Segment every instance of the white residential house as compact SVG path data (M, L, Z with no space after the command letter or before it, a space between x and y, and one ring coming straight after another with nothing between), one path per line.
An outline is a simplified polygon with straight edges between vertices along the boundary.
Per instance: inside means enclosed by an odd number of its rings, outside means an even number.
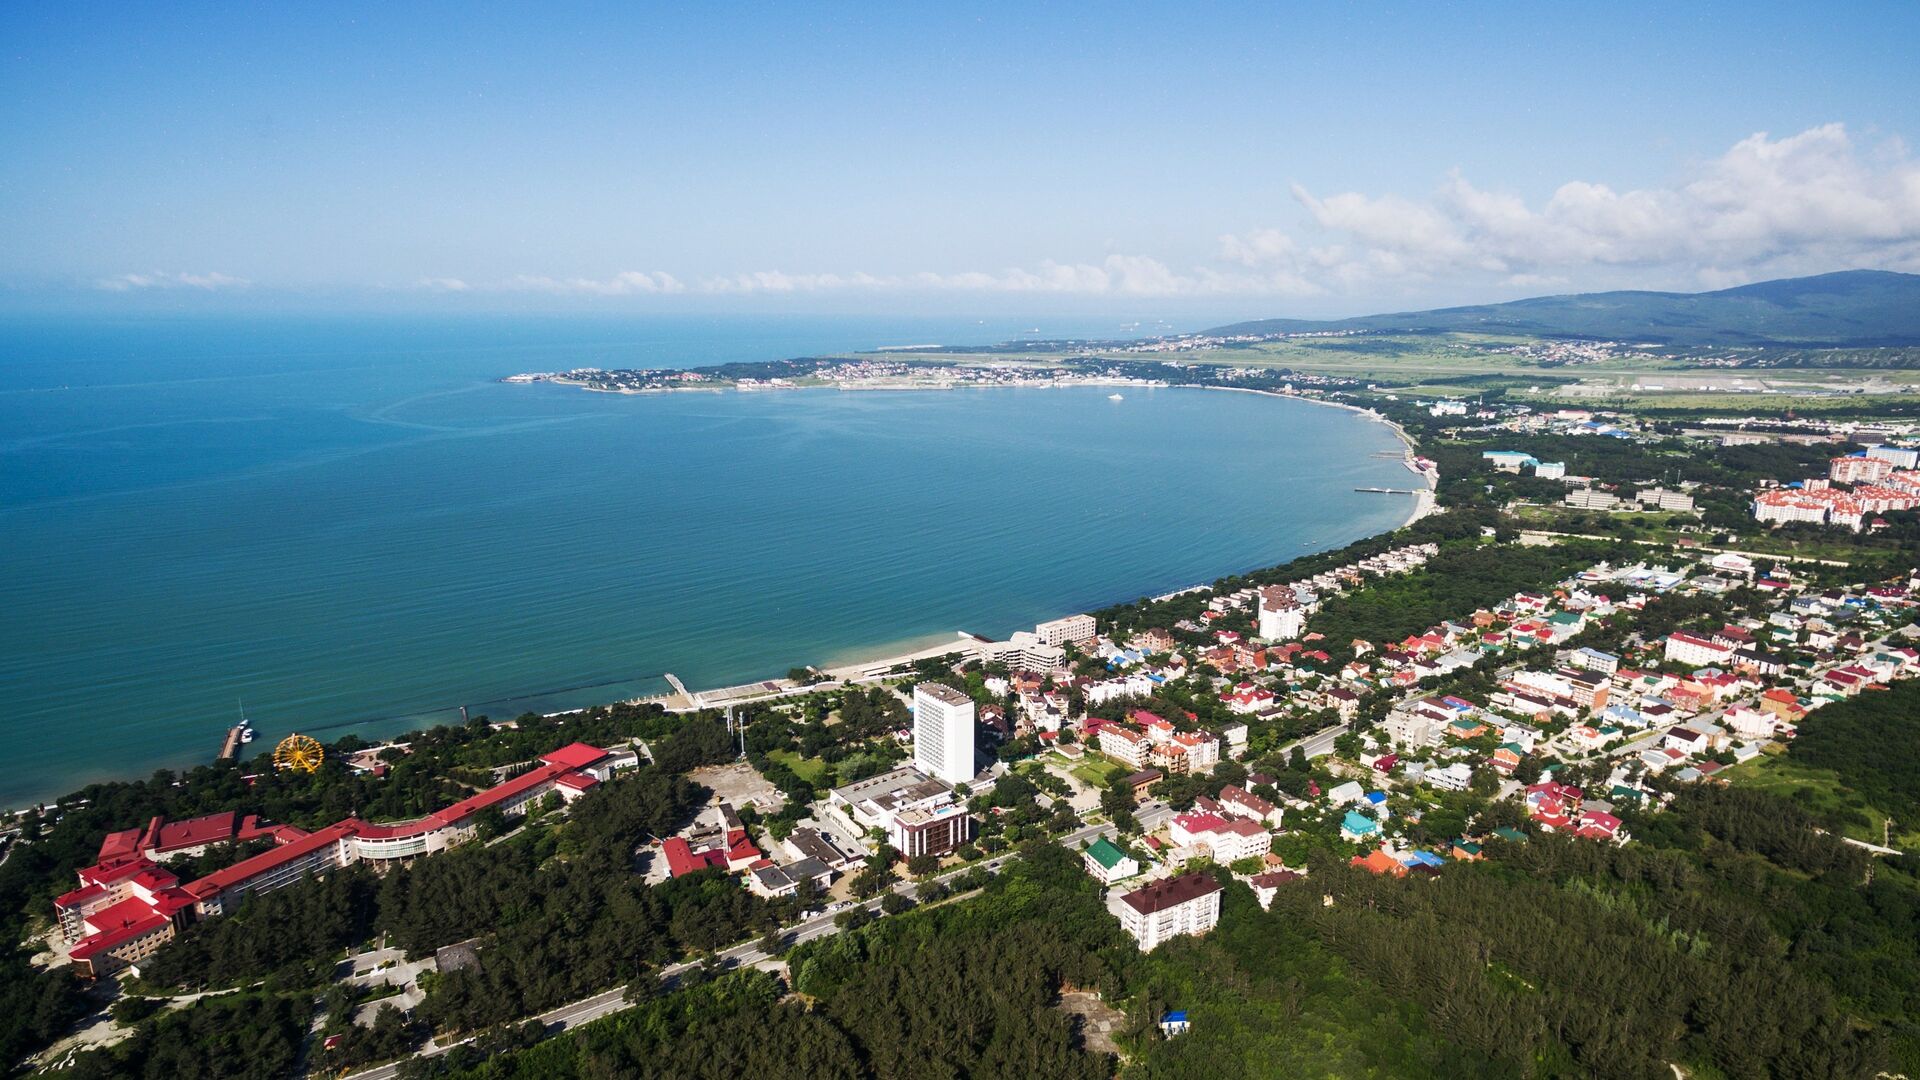
M1183 935L1203 935L1218 923L1222 886L1211 874L1198 872L1179 875L1156 882L1121 897L1118 906L1123 928L1135 939L1141 951L1150 951L1166 940Z

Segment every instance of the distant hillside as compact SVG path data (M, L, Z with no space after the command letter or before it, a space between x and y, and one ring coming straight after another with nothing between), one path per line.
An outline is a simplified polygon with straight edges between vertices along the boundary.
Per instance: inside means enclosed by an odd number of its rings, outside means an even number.
M1324 321L1284 319L1257 320L1221 327L1208 333L1227 335L1352 330L1411 333L1470 331L1606 339L1681 345L1789 345L1835 347L1920 346L1920 275L1859 270L1800 278L1786 279L1697 294L1625 291L1541 297L1502 303Z

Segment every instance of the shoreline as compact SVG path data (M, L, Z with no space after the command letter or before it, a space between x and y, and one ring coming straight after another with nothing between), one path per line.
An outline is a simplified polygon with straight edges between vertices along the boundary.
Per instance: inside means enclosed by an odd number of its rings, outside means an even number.
M920 659L970 650L974 644L995 640L969 631L954 631L896 639L868 650L851 649L820 662L831 666L812 666L831 681L796 687L781 675L720 687L688 688L685 696L677 692L616 701L603 701L544 714L551 717L569 716L616 704L658 701L673 711L688 712L773 699L878 678L874 671L895 669ZM994 389L1133 386L1154 389L1225 390L1343 409L1386 425L1401 443L1409 460L1417 447L1401 426L1369 409L1345 403L1246 387L1172 385L1160 382L1120 378L1062 382L1050 380L1008 384L966 383L921 386L828 384L765 389L867 391ZM1434 494L1435 476L1420 473L1427 484L1416 496L1413 512L1399 525L1367 536L1396 532L1439 510ZM730 390L745 393L765 392L734 387L681 387L652 390L600 390L575 383L541 380L592 392L626 394L672 393L678 391L720 393ZM0 807L0 817L14 816L39 806L51 806L89 784L138 780L135 774L119 777L96 777L60 795L26 806ZM896 649L940 636L947 642L900 653ZM1161 593L1166 596L1212 587L1209 581ZM398 738L439 725L430 724L423 728L410 728L392 737Z
M1351 411L1388 427L1402 444L1409 464L1417 455L1417 443L1400 424L1372 410L1347 403L1247 387L1199 386L1194 389L1247 393L1287 400L1298 401ZM1403 529L1440 510L1437 501L1437 473L1417 470L1416 475L1420 476L1423 490L1416 492L1414 508L1398 528Z

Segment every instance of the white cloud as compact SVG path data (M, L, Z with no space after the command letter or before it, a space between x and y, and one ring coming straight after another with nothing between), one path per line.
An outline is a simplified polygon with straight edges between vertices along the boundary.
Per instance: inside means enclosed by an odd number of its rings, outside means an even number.
M1618 191L1604 183L1579 180L1564 183L1536 209L1514 194L1479 189L1456 172L1425 200L1350 192L1319 196L1296 184L1292 193L1327 243L1316 248L1279 229L1263 228L1221 239L1221 258L1254 268L1277 268L1327 284L1446 279L1467 275L1529 287L1570 282L1574 273L1602 268L1654 269L1713 285L1780 274L1858 266L1920 270L1920 167L1896 140L1863 150L1837 122L1775 140L1765 132L1749 136L1672 187Z
M672 275L664 272L624 271L605 279L577 278L559 279L545 276L521 275L500 288L511 290L599 296L619 296L681 293L685 290L685 285Z
M244 279L216 272L202 274L179 272L154 271L147 273L128 273L96 280L95 285L99 289L118 292L146 289L191 288L210 290L247 287L251 282Z
M1896 139L1862 146L1837 122L1780 138L1755 133L1666 186L1621 190L1597 180L1572 179L1533 203L1513 193L1477 186L1456 170L1424 197L1354 192L1319 194L1297 184L1290 189L1305 222L1296 228L1265 226L1219 237L1211 259L1185 267L1145 253L1113 253L1097 261L1053 261L995 269L896 271L767 269L681 279L662 271L626 271L606 278L524 275L487 284L458 278L423 278L417 286L440 291L536 292L606 297L693 294L736 296L865 292L1015 294L1129 297L1298 296L1389 291L1435 284L1547 292L1618 284L1720 287L1767 277L1854 267L1920 270L1920 166ZM218 275L127 275L100 284L120 289L159 284L235 283Z

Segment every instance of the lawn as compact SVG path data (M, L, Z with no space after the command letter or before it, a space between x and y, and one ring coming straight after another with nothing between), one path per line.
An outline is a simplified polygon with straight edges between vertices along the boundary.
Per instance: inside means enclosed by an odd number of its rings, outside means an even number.
M1719 774L1731 783L1752 787L1789 799L1818 815L1837 819L1842 823L1841 832L1848 837L1877 844L1884 843L1882 823L1890 816L1843 786L1834 771L1802 765L1784 753L1768 753L1759 758L1729 768ZM1907 851L1920 846L1920 832L1893 835L1893 846Z
M808 784L818 788L829 767L821 758L805 758L791 750L780 750L769 753L768 757L785 765Z
M1069 771L1084 784L1095 789L1104 789L1113 776L1125 774L1125 769L1117 764L1089 754L1078 762L1069 766Z

